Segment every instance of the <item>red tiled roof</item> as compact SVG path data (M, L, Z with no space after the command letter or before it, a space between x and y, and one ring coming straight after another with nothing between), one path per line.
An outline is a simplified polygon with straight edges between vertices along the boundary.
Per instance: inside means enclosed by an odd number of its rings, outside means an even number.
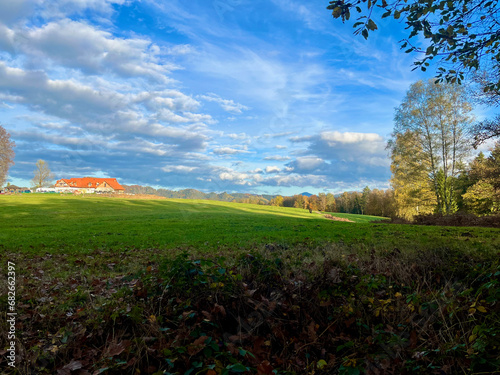
M94 188L98 187L97 184L100 186L105 182L111 187L115 190L125 190L117 181L115 178L105 178L83 177L85 178L80 178L62 179L56 182L56 186L59 181L63 181L68 184L69 187L86 188Z

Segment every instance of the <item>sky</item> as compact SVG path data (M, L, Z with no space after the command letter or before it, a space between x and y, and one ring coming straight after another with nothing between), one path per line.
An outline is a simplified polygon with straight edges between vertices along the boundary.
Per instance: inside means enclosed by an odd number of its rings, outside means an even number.
M15 165L10 168L8 182L29 187L37 159L44 159L48 163L56 179L88 176L117 178L120 183L145 185L173 189L192 188L204 191L291 195L306 191L313 193L360 190L367 185L373 188L389 188L390 160L385 146L393 128L394 107L398 107L412 82L432 76L412 69L413 56L400 51L398 41L404 37L404 25L388 18L378 23L379 29L366 40L353 34L352 24L344 25L326 10L329 1L261 0L141 0L0 0L0 122L15 142Z

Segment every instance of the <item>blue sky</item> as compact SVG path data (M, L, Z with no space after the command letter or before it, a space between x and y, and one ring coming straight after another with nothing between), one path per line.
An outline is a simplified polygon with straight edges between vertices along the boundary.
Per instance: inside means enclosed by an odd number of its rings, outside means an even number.
M47 160L56 178L92 176L116 177L123 184L138 184L175 189L194 188L205 191L283 194L331 192L389 187L390 164L385 145L393 126L394 107L399 105L411 83L430 76L411 70L413 57L399 50L398 42L403 36L403 25L385 19L367 41L353 34L351 25L334 21L326 7L329 1L260 0L218 0L204 1L150 0L136 1L114 0L0 0L0 122L10 133L17 146L15 164L9 171L9 182L28 186L37 159Z

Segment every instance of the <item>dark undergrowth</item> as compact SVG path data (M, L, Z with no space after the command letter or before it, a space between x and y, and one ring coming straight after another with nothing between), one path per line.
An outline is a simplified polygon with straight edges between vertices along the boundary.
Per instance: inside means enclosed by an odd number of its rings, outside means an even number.
M81 260L72 260L70 266L79 269L73 275L48 274L47 263L57 264L68 260L58 255L34 256L25 275L19 279L17 296L17 362L15 370L7 368L3 349L0 364L6 374L48 374L71 375L108 374L346 374L500 374L500 269L499 254L488 256L470 256L444 249L403 254L398 250L368 252L365 256L325 253L318 249L318 261L296 264L287 259L279 245L268 245L265 250L233 257L216 256L199 259L184 253L165 259L137 262L134 272L120 273L120 262L130 262L130 256L114 263L102 263L98 252ZM7 326L2 318L0 330L2 348L6 347ZM2 290L1 306L6 306L7 298ZM100 268L116 270L107 275Z
M445 226L449 226L472 227L472 226L485 227L500 228L500 215L478 216L468 213L456 213L451 215L434 214L426 215L419 215L414 217L412 221L410 221L400 218L393 218L391 223L400 224L432 225Z

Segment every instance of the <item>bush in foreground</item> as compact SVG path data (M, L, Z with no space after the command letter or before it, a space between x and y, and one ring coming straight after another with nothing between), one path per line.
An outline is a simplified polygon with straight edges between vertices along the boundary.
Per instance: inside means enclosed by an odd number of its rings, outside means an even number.
M500 267L498 258L472 258L444 249L407 255L398 250L371 252L364 255L317 249L318 262L303 263L299 257L293 258L294 249L283 249L278 245L269 245L263 251L242 255L236 259L219 256L197 260L185 253L157 262L149 261L136 272L120 274L120 264L97 252L74 262L81 270L63 281L56 275L47 278L36 265L62 262L56 255L33 258L32 278L23 287L18 301L19 373L24 374L210 374L377 374L421 374L494 373L500 371ZM116 270L113 276L89 276L86 270L96 270L96 264ZM0 334L5 337L6 326L3 319Z

